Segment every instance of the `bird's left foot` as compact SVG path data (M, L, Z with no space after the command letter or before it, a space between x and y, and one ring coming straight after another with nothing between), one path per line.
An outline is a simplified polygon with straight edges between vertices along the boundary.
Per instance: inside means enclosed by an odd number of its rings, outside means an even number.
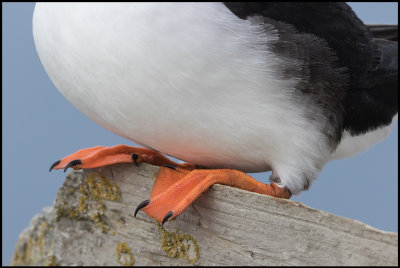
M146 200L139 204L135 212L135 216L141 210L154 219L163 224L165 221L172 220L180 214L205 191L211 186L216 183L223 184L242 189L262 194L265 194L281 198L290 198L291 194L289 190L285 188L281 188L274 184L269 185L259 182L250 176L240 171L227 169L201 169L189 170L171 166L162 166L159 170L149 200Z

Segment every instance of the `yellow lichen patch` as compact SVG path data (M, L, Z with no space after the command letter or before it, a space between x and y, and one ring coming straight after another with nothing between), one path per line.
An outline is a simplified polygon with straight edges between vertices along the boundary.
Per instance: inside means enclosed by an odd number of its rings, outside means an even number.
M87 207L86 201L90 198L86 195L84 195L80 197L79 200L79 206L77 210L78 213L81 212L85 211Z
M13 256L11 261L10 266L19 266L26 265L28 264L23 256L22 256L17 252L15 252Z
M46 221L42 221L39 228L40 231L38 236L37 239L37 243L39 250L40 255L42 256L43 254L43 250L45 246L45 242L44 238L45 232L48 228L49 226Z
M44 263L44 266L58 266L56 258L54 255L51 255L47 257Z
M90 196L96 200L100 200L102 199L112 201L120 201L122 195L120 189L116 184L111 182L107 179L100 173L90 173L85 179L84 183L80 187L80 191L82 194Z
M77 208L72 208L68 205L61 205L57 206L57 220L62 216L66 216L70 218L76 218L84 213L88 213L90 218L103 232L107 232L109 228L106 224L103 219L106 207L102 200L115 201L120 201L122 196L121 192L117 184L111 182L105 177L102 174L93 172L89 174L81 185L79 185L79 192L83 195L79 197L79 204ZM94 205L91 201L94 201Z
M33 257L32 251L35 246L36 246L36 242L31 238L30 237L26 239L27 234L24 234L24 237L20 239L17 243L16 249L11 262L10 265L15 266L29 265L33 263L35 260L33 260L32 255Z
M95 213L91 215L91 218L98 228L102 230L103 233L104 231L104 233L108 231L109 229L109 228L102 219L100 214L97 213Z
M66 205L58 205L56 208L56 218L57 222L62 216L65 216L69 218L74 218L78 217L81 213L82 212L81 207L83 207L80 203L80 206L76 209L74 209ZM84 201L79 202L81 203L85 202ZM85 203L83 204L86 205Z
M133 266L133 265L135 261L134 255L131 252L131 248L124 242L119 242L116 248L117 260L121 265L128 266Z
M161 233L161 245L162 249L166 252L169 257L174 258L184 258L189 262L193 264L198 261L200 257L198 244L195 239L191 236L187 234L179 234L178 231L174 232L168 232L157 222L157 226Z
M74 218L78 217L82 212L86 211L86 201L88 198L88 196L81 196L79 199L79 206L76 208L71 208L71 206L70 205L65 203L63 199L59 204L55 206L56 210L56 216L55 220L57 221L62 217L67 217L71 219ZM68 188L68 192L70 192L69 190Z
M24 235L18 240L16 248L15 253L11 262L11 265L30 265L34 263L39 263L46 259L47 252L46 251L46 243L45 239L46 231L48 230L49 226L46 221L42 221L39 226L36 232L37 235L31 235L30 234L28 238L28 233L24 233Z

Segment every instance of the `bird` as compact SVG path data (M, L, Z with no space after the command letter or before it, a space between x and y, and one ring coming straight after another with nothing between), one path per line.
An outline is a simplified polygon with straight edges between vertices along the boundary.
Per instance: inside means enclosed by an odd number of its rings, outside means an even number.
M280 198L288 198L308 189L328 161L349 157L367 149L387 137L397 119L398 107L398 94L397 25L365 25L345 2L222 2L200 3L113 3L36 3L33 18L33 36L37 52L47 74L59 91L79 110L102 127L143 147L120 145L109 147L98 146L80 150L55 162L49 169L88 169L120 163L130 163L138 166L144 162L160 167L149 199L139 204L134 213L142 211L162 224L176 218L197 198L213 184L218 183ZM257 181L245 173L271 171L270 185ZM182 161L175 161L166 156L172 156Z

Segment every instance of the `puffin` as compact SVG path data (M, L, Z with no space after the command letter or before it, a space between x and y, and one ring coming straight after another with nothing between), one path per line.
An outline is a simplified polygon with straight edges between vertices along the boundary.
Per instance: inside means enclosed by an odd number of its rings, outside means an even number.
M213 184L222 184L278 198L289 198L309 188L327 162L360 153L385 138L397 120L398 106L398 48L397 25L365 25L348 5L342 2L299 3L287 2L135 3L46 3L36 3L33 18L33 35L36 49L44 69L56 87L76 108L104 128L141 146L118 145L110 147L98 146L80 150L55 162L49 169L90 169L120 163L130 163L137 166L145 162L159 167L150 197L137 206L134 215L142 211L162 224L175 218ZM269 184L261 183L245 173L272 171ZM168 156L181 160L176 162Z

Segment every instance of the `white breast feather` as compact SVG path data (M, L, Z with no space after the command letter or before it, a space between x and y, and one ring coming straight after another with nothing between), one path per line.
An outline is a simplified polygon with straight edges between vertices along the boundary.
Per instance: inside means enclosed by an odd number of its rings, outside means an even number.
M279 37L272 31L265 31L259 26L238 18L220 3L41 3L36 5L33 23L33 30L36 47L41 60L49 76L59 90L69 101L90 118L107 129L121 136L186 161L201 165L218 168L233 168L249 172L273 170L273 176L279 176L281 180L280 186L287 186L294 195L305 186L304 173L313 181L331 154L321 132L322 124L311 123L306 118L304 109L316 109L316 114L323 113L311 104L307 107L299 106L293 91L299 78L281 80L273 70L282 66L282 60L266 49L266 43Z

